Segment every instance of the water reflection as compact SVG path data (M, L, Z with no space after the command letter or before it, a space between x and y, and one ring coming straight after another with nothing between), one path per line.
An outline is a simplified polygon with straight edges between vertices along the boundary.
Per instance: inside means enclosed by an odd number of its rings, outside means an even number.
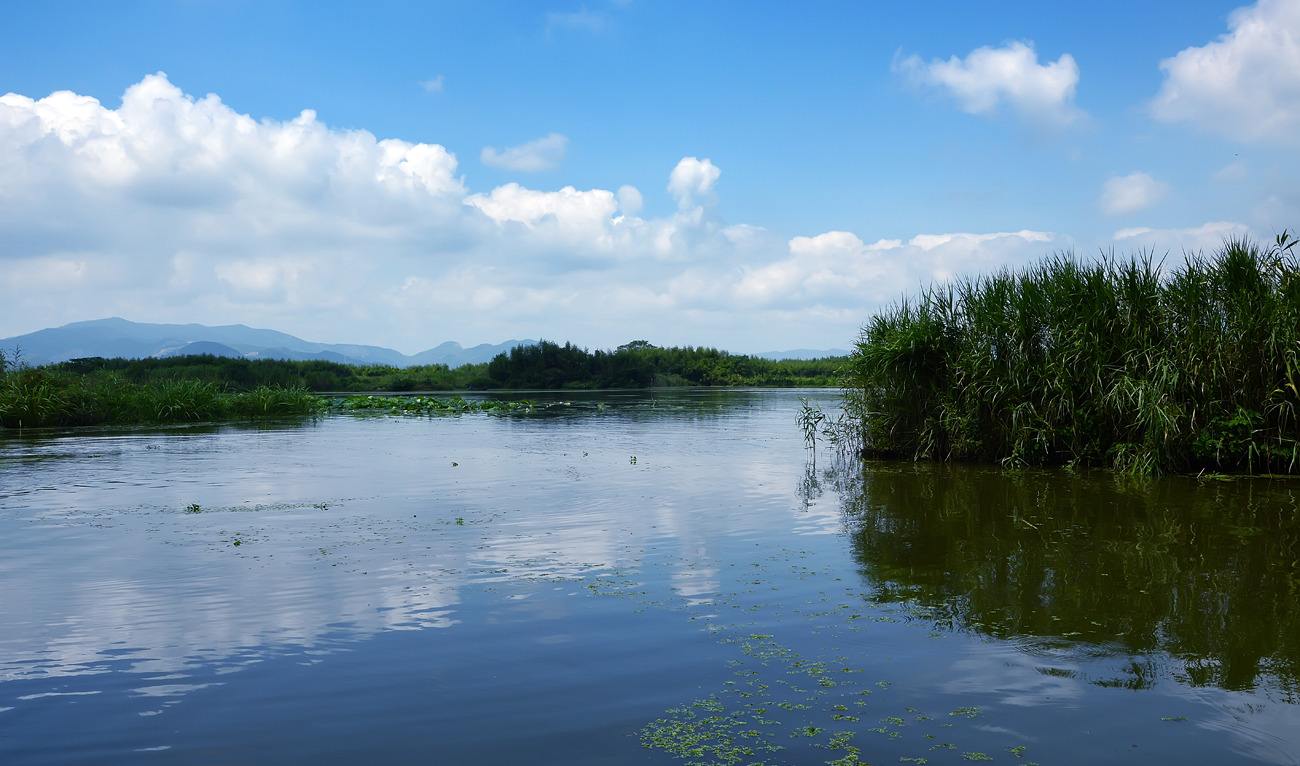
M1265 686L1295 703L1300 675L1300 487L1290 482L1262 480L1223 482L1178 478L1126 484L1107 474L1073 475L1061 472L1004 472L977 468L870 463L828 472L822 479L836 483L856 559L877 603L911 603L941 626L1019 641L1031 650L1078 644L1087 652L1132 656L1117 675L1087 679L1097 685L1141 689L1170 676L1187 685L1242 690ZM1052 676L1071 677L1082 671L1048 664L1037 668L1048 684Z

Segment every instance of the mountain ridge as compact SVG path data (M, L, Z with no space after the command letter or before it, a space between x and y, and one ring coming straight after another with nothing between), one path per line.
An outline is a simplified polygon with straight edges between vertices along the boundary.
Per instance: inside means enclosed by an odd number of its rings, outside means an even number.
M182 355L191 346L193 352L254 359L325 360L357 365L380 364L401 367L431 364L445 364L452 367L488 361L493 357L516 346L533 344L537 341L511 339L499 344L480 344L467 348L454 341L448 341L410 356L383 346L308 341L280 331L239 324L222 325L142 323L115 316L103 319L85 320L0 339L0 349L20 349L25 361L34 364L49 364L82 357L109 357L140 358Z
M410 355L382 346L308 341L281 331L239 324L207 325L195 323L175 324L135 322L119 317L85 320L0 339L0 349L9 352L18 347L26 363L49 364L85 357L109 357L140 358L203 354L247 359L319 360L358 365L378 364L399 367L440 364L452 367L485 362L517 346L536 344L536 340L511 339L498 344L485 343L466 347L455 341L447 341ZM850 352L840 349L795 349L749 354L768 359L809 359L846 355Z

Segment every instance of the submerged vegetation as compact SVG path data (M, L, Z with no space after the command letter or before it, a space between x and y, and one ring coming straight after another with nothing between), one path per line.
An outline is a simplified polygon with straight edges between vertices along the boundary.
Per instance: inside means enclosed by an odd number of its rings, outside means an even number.
M1053 465L1110 467L1133 473L1224 471L1294 473L1300 470L1300 273L1295 240L1285 232L1267 249L1247 240L1230 240L1210 256L1189 256L1181 266L1169 269L1149 255L1125 262L1109 257L1090 264L1062 254L1030 268L932 288L873 317L863 330L849 365L847 407L856 417L866 454L917 459L997 461L1009 466Z

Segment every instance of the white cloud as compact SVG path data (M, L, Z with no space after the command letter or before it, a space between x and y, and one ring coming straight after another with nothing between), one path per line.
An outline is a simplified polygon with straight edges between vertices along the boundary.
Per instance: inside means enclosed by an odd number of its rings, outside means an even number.
M1251 229L1244 224L1227 221L1216 221L1189 228L1166 228L1134 227L1118 230L1113 235L1113 240L1127 252L1135 252L1141 250L1155 250L1161 252L1208 252L1220 246L1228 239L1239 238L1253 235Z
M865 243L856 233L834 232L788 240L758 225L722 220L714 204L721 170L708 159L686 156L665 174L674 212L663 217L643 216L648 201L636 187L531 189L515 181L484 190L467 189L454 154L440 144L381 139L365 131L331 129L308 110L288 121L261 119L234 111L216 96L188 97L159 73L130 87L117 108L67 91L36 99L9 93L0 101L0 336L97 316L120 315L143 321L246 322L322 340L384 343L414 352L446 339L474 342L541 335L611 346L639 336L662 342L719 344L739 350L848 343L872 308L930 280L1017 263L1042 255L1055 240L1039 232L930 235Z
M536 172L555 168L562 162L567 148L568 140L566 136L554 132L542 137L519 145L501 150L489 146L482 149L480 159L486 165L503 169L521 172Z
M1056 61L1040 64L1031 43L1013 42L1003 47L980 47L969 53L964 59L953 56L946 60L935 59L927 63L915 55L896 60L894 69L916 84L942 90L955 100L962 110L975 115L993 115L1005 105L1029 121L1045 124L1067 124L1081 115L1074 102L1079 76L1079 67L1071 54L1063 53Z
M681 159L671 172L667 189L677 201L680 208L684 210L712 199L713 189L721 174L721 170L708 159L701 159L691 156Z
M542 191L529 189L516 183L509 183L494 189L488 194L475 194L466 199L465 204L476 209L498 224L516 224L530 230L538 230L548 233L561 241L599 250L608 250L613 244L611 229L618 206L615 195L610 191L598 189L580 191L569 185L557 191Z
M1107 215L1121 215L1133 213L1150 207L1162 199L1168 191L1168 186L1144 172L1135 172L1121 176L1112 176L1104 182L1099 200L1099 206Z
M445 78L443 74L438 74L432 78L421 81L419 84L424 91L428 93L443 93L445 86Z
M643 206L643 197L641 193L635 186L628 185L624 185L619 187L617 194L620 209L624 215L633 216L637 215L641 210Z
M761 305L798 305L811 303L830 308L849 306L860 307L865 318L867 307L877 306L930 283L947 281L961 274L973 275L1045 255L1054 235L1044 232L1025 230L1019 232L918 234L905 243L898 239L883 239L867 244L854 234L837 230L810 237L794 237L788 243L788 257L756 268L747 268L733 289L739 301Z
M1198 47L1189 47L1160 63L1166 79L1150 107L1154 116L1162 121L1191 123L1205 130L1241 141L1276 140L1294 143L1300 135L1300 0L1260 0L1256 5L1237 9L1229 16L1227 32L1214 41Z

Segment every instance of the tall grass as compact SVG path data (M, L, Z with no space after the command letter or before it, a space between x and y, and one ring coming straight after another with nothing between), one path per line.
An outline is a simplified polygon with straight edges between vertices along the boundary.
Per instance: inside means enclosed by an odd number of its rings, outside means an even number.
M228 392L213 383L193 380L171 380L143 383L132 382L114 374L84 376L37 368L0 369L0 426L10 428L191 422L282 416L306 415L322 411L326 401L302 389L261 387L245 392Z
M1300 271L1295 240L1285 232L1267 249L1246 239L1230 240L1209 256L1193 255L1171 270L1147 254L1127 261L1110 257L1089 263L1061 254L1032 267L931 288L874 316L863 329L850 363L847 402L860 423L867 453L920 459L1000 461L1007 465L1101 465L1135 473L1203 470L1300 472Z

